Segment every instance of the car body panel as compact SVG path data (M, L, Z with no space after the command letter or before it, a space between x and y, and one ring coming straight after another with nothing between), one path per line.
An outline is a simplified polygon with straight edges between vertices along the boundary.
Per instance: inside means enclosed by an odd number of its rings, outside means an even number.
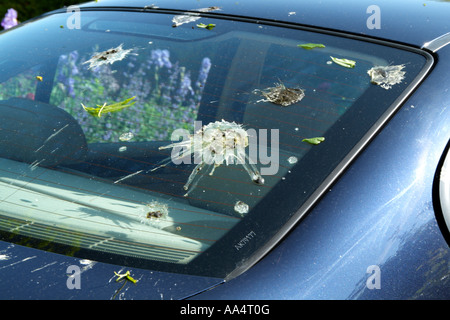
M327 0L310 2L291 0L279 2L250 0L244 1L215 2L190 0L186 1L166 0L157 2L154 6L160 9L192 10L212 6L218 6L222 9L213 13L240 16L248 16L263 19L286 22L365 35L377 38L388 39L395 42L406 43L420 47L425 43L434 39L450 31L450 22L448 18L448 10L450 10L450 3L443 1L421 1L417 0L411 1L406 0L396 1L379 1L375 3L369 0L359 1L343 1ZM79 7L98 7L105 6L121 8L125 3L121 0L109 0L95 3L89 3ZM126 1L126 7L142 8L146 7L150 9L152 5L148 1L136 0ZM379 28L368 29L367 24L368 20L372 21L371 16L379 12L380 22ZM374 5L380 10L370 7Z
M294 229L284 241L259 263L238 278L195 298L202 299L450 299L450 250L445 238L449 232L440 227L435 211L433 191L435 172L450 138L450 92L447 85L441 86L443 81L448 82L447 71L450 66L450 46L439 50L439 61L436 68L382 131L302 222ZM376 267L380 277L380 288L371 287Z
M31 299L47 300L62 299L67 300L84 299L100 300L123 299L176 300L185 298L221 283L221 279L154 271L136 268L131 268L76 258L0 241L0 270L1 274L0 299ZM130 276L137 281L135 285L129 280L126 284L122 281L116 282L118 278L115 273L124 274L130 270Z
M198 299L369 299L450 298L450 250L436 217L433 199L435 172L450 137L450 96L447 72L450 67L450 45L437 51L438 63L431 74L403 105L393 118L307 216L263 259L243 274L221 285L222 279L193 276L122 267L98 262L85 264L79 259L12 244L0 241L0 267L2 283L0 293L1 299L181 299L191 297ZM380 2L381 16L381 29L368 29L365 24L370 14L365 11L373 3L369 1L342 2L338 1L307 2L287 1L281 4L274 2L241 1L222 5L219 14L241 16L247 12L258 18L312 26L371 36L408 44L418 47L450 31L448 19L449 3L427 1L425 6L423 1ZM208 1L161 1L156 4L162 9L187 10L217 5ZM68 266L79 266L82 271L80 289L68 289ZM122 284L116 283L114 272L124 273L128 269L138 284L129 283L116 295ZM81 8L106 6L123 7L123 1L111 0L85 4ZM381 278L381 288L370 288L372 266L378 267ZM139 8L150 5L144 1L128 1L125 5Z

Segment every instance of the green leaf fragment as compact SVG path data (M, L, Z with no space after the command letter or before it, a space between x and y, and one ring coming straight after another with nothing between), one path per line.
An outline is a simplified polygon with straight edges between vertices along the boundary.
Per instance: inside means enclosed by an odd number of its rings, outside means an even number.
M130 103L131 100L135 99L135 96L130 98L123 101L108 105L105 103L101 106L102 105L97 105L97 107L86 107L82 102L81 104L84 109L85 110L90 114L96 117L100 117L102 113L111 113L116 112L128 107L132 106L136 101L134 101Z
M307 50L310 50L314 48L325 48L325 45L321 44L309 43L305 43L307 44L300 44L297 46Z
M337 58L330 56L333 62L344 67L349 68L354 68L356 63L355 61L347 59L342 58Z
M302 140L302 142L306 142L313 145L317 145L326 140L325 139L324 137L314 137L312 138L307 138Z
M132 282L132 283L136 284L137 280L136 280L130 276L130 271L128 271L124 274L120 274L114 271L114 272L117 277L116 282L118 282L124 279L125 279Z
M214 28L217 25L213 24L207 24L199 23L201 24L197 24L197 27L206 29L210 30Z

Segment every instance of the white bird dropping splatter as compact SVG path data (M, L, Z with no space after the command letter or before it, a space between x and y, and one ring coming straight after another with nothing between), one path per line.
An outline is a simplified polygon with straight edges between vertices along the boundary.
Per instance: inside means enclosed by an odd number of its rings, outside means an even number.
M377 66L372 68L366 72L371 76L371 83L376 84L383 88L387 90L391 88L395 84L401 83L404 78L406 72L402 69L406 66L403 64L401 65Z
M83 63L84 64L90 63L88 69L90 69L106 64L113 64L114 62L123 60L127 56L135 49L123 49L123 44L120 44L118 47L109 49L105 51L101 52L94 53L91 59L88 60ZM132 54L137 55L136 52Z
M297 157L293 156L289 157L287 160L290 164L294 164L297 163L298 159Z
M264 185L264 179L256 167L250 160L245 151L249 144L248 133L243 129L243 125L223 120L210 123L204 126L193 135L189 135L189 139L159 147L159 150L171 148L182 148L182 153L174 159L164 160L162 164L150 171L154 171L167 165L170 161L179 160L189 155L193 155L200 160L190 175L187 182L183 187L187 192L184 196L187 196L196 186L201 177L196 178L199 173L205 166L212 167L209 176L213 175L215 169L222 165L237 164L241 165L256 185Z
M134 136L135 135L131 132L126 132L128 133L123 133L119 138L120 141L127 141L131 140Z
M245 203L242 201L237 201L234 207L234 210L238 213L242 215L248 213L249 209L249 206Z

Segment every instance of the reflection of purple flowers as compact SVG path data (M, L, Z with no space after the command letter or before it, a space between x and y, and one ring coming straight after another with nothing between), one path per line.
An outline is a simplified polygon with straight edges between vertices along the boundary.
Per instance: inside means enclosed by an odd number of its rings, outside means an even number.
M202 62L202 64L200 70L198 79L196 83L197 87L198 87L202 88L204 86L208 76L211 66L211 62L209 58L207 57L205 57Z
M188 92L192 95L194 95L195 94L191 86L191 81L189 73L186 73L181 80L180 87L179 91L178 92L183 100L184 100Z
M130 132L134 134L133 141L156 139L164 140L170 138L170 133L181 126L188 128L193 125L203 90L211 65L210 58L204 58L198 71L188 66L182 66L180 61L171 62L170 51L165 49L156 49L151 51L146 55L141 54L128 57L122 69L119 65L112 70L110 66L88 70L81 65L85 58L76 51L60 56L57 74L57 80L63 94L63 102L57 104L69 111L79 122L85 132L88 142L95 142L116 141L122 132ZM85 106L94 106L106 102L118 101L135 96L137 103L125 113L125 111L94 118L86 113L80 106L81 100ZM193 75L198 72L197 82ZM198 59L193 59L193 63L198 63Z
M171 68L172 66L171 62L170 61L170 54L168 50L155 49L157 50L151 50L151 58L157 66L161 68L162 67Z
M1 23L1 25L5 30L13 27L19 24L19 21L17 20L18 14L16 10L12 8L8 9Z
M78 57L79 53L75 50L68 55L61 55L59 61L59 66L67 65L69 69L65 68L59 68L59 72L57 76L57 80L62 84L67 91L68 95L73 98L75 97L75 92L74 90L75 80L71 77L79 73L78 68L76 64Z

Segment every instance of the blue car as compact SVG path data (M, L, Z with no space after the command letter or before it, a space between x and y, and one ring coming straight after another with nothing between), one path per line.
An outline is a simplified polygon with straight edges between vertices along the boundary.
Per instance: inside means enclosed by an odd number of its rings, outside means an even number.
M105 0L62 8L0 32L0 299L286 300L291 299L450 299L450 77L450 46L449 3L436 1L321 2L277 1L179 1ZM228 305L221 313L251 312L268 315L271 305L263 303L241 310ZM184 307L174 311L194 315L208 310Z

